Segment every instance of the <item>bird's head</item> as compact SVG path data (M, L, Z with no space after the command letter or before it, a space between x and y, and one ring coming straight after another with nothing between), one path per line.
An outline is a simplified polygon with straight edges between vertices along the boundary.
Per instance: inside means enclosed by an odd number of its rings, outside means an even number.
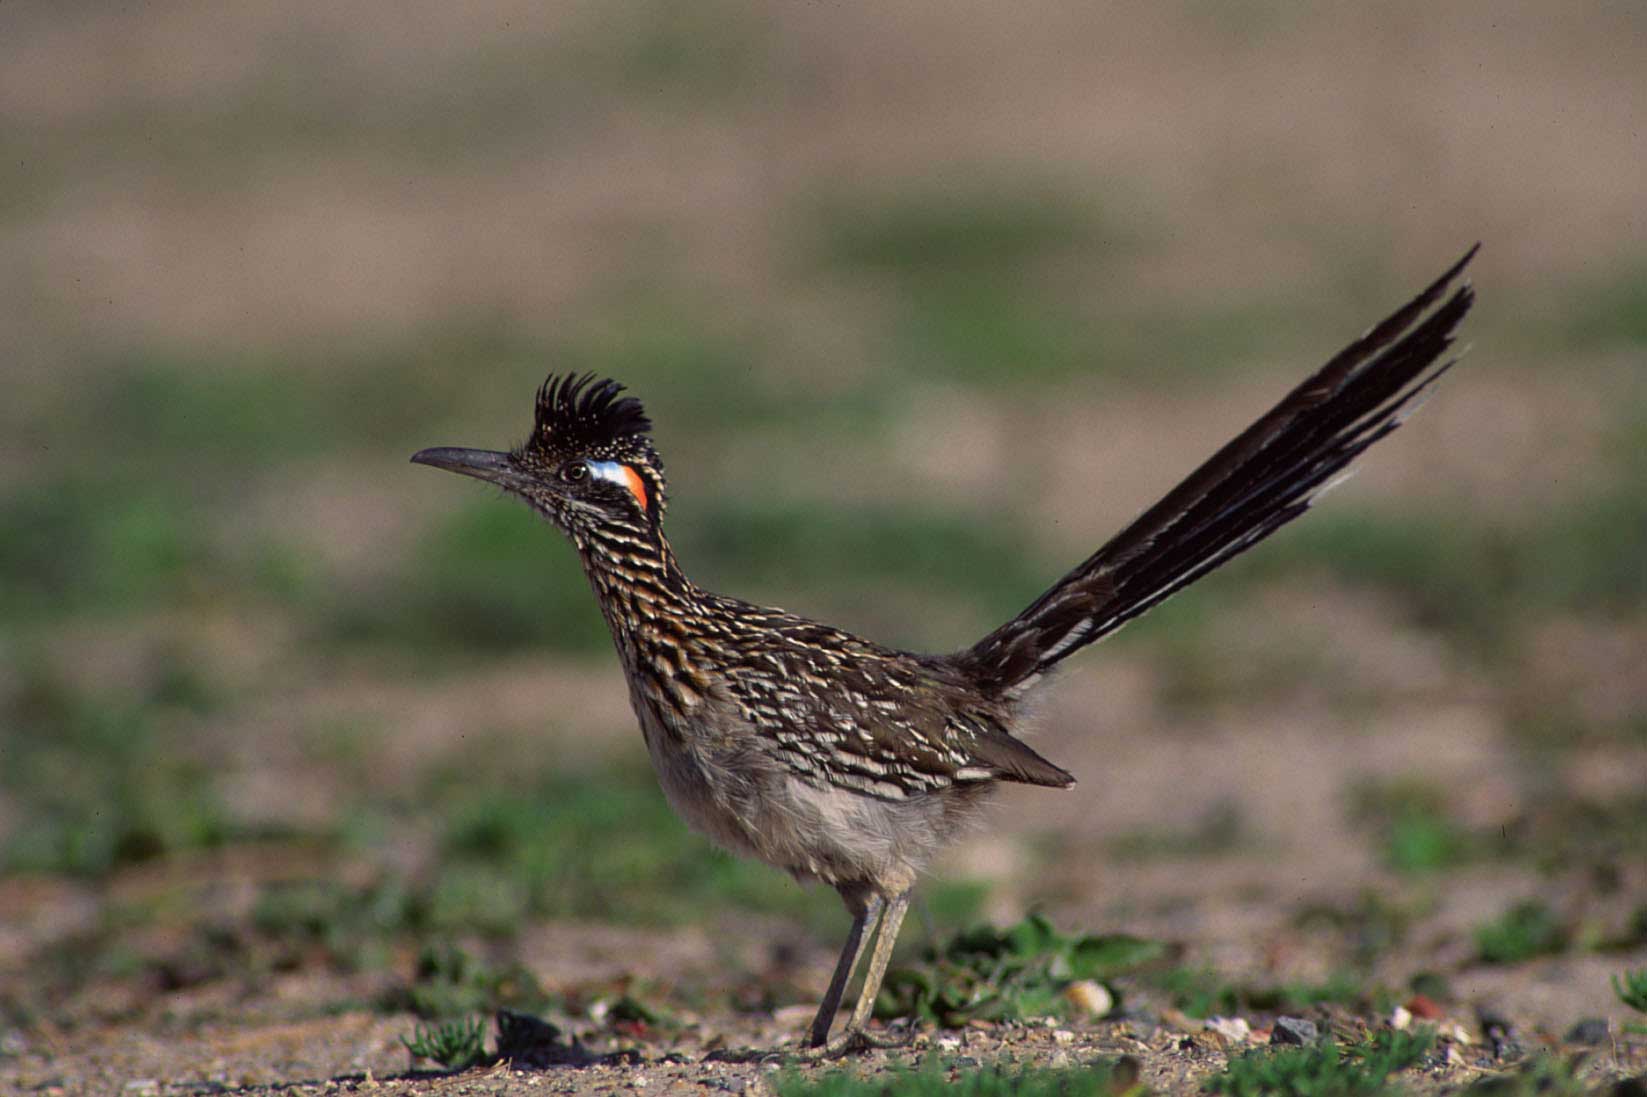
M637 398L620 395L624 388L618 382L568 374L549 377L537 394L533 430L525 442L508 452L455 448L424 449L411 460L488 481L520 497L572 536L596 527L624 526L646 534L656 530L666 505L666 487L662 463L649 438L651 424Z

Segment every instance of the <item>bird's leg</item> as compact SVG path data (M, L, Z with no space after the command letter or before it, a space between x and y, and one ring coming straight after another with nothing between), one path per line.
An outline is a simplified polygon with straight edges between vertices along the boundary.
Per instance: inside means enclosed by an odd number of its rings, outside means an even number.
M848 1032L861 1032L869 1020L901 926L910 902L909 892L905 891L888 902L882 915L870 964L865 976L858 1001L847 1027Z
M829 986L811 1025L801 1058L810 1060L834 1058L866 1045L860 1040L859 1021L855 1020L835 1042L828 1042L828 1035L846 988L867 944L866 931L873 936L885 922L886 902L878 893L852 888L841 890L842 898L853 918L853 922L831 978ZM780 1060L790 1053L770 1050L720 1048L709 1053L705 1061L754 1062ZM884 971L884 959L874 976L877 987ZM861 1003L855 1017L862 1009Z
M846 1054L871 1048L895 1046L870 1037L864 1029L870 1018L901 924L909 906L909 895L907 891L886 902L876 930L875 945L853 1015L842 1032L835 1040L819 1045L815 1040L819 1032L818 1023L813 1024L813 1045L803 1054L803 1058L813 1060L837 1058ZM827 1021L821 1030L827 1034Z
M809 1047L821 1047L827 1043L828 1034L847 985L862 953L865 942L865 930L869 923L881 915L884 900L878 895L872 893L864 898L844 896L853 915L853 922L824 998L812 1023L807 1042Z

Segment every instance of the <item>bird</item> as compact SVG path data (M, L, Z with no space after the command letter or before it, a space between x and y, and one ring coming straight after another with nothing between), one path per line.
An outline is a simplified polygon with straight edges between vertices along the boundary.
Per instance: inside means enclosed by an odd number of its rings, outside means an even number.
M960 834L1002 783L1068 789L1076 779L1018 736L1027 700L1063 660L1112 633L1305 513L1361 453L1402 425L1458 359L1449 353L1475 292L1460 276L1481 245L1477 244L1421 293L1356 339L1013 618L963 650L935 655L898 650L796 614L711 592L688 578L663 531L669 491L647 411L620 383L591 373L551 375L537 392L530 435L511 451L442 447L419 450L410 460L490 483L523 501L571 540L613 639L647 752L665 797L686 824L725 849L835 889L853 920L800 1054L832 1058L884 1044L866 1028L916 881L936 854ZM851 1016L833 1041L829 1035L849 982L867 951L869 960Z

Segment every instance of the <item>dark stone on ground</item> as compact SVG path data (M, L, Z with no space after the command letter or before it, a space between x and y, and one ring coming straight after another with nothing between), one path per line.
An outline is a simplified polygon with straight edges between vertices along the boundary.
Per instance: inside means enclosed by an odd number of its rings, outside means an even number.
M1520 1058L1525 1052L1514 1039L1514 1028L1510 1021L1496 1008L1482 1005L1477 1007L1477 1020L1491 1047L1494 1059L1500 1060Z
M1567 1042L1588 1046L1598 1046L1608 1041L1610 1034L1609 1024L1606 1019L1592 1017L1579 1020L1567 1033L1565 1038Z
M1612 1097L1647 1097L1647 1074L1621 1079L1613 1086Z
M1281 1017L1275 1021L1271 1035L1271 1043L1303 1046L1316 1041L1318 1034L1317 1026L1312 1022L1303 1018Z

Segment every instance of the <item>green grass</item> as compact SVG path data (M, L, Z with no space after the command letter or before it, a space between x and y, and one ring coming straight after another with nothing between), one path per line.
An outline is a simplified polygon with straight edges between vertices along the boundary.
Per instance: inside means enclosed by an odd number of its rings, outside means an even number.
M1209 1017L1233 1015L1240 1011L1242 1003L1241 990L1237 985L1210 967L1173 967L1155 975L1151 981L1168 995L1174 1006L1191 1018L1204 1019Z
M1053 187L1024 180L978 180L974 171L892 192L844 194L822 204L814 214L811 238L802 248L816 267L856 280L871 279L886 285L890 307L887 352L904 373L928 379L939 376L995 387L1022 384L1097 370L1115 356L1107 352L1105 330L1091 320L1068 279L1055 273L1054 261L1076 254L1096 264L1113 255L1115 243L1093 205Z
M479 656L528 647L580 653L609 650L611 642L574 550L551 526L518 502L492 493L460 503L421 538L405 568L341 601L326 629L331 642L341 645L376 644Z
M1208 806L1196 821L1186 828L1144 828L1120 833L1106 842L1105 847L1110 856L1121 861L1140 861L1187 858L1213 858L1231 855L1249 845L1252 841L1239 806L1230 801L1220 801Z
M717 502L683 515L675 536L684 566L708 583L724 575L731 594L748 595L752 590L788 588L807 603L802 612L825 619L846 616L882 641L916 647L956 648L976 636L923 633L898 607L942 601L951 611L964 607L980 629L991 627L1027 606L1057 573L1056 566L1039 560L1007 526L960 513L926 507L785 505L756 508L731 502Z
M1641 408L1623 408L1608 449L1610 472L1574 491L1565 503L1520 518L1488 521L1457 510L1442 514L1383 515L1344 507L1326 507L1264 547L1239 573L1250 581L1293 574L1311 567L1322 568L1352 584L1386 591L1400 600L1416 623L1446 636L1477 652L1499 656L1512 649L1520 628L1531 615L1565 611L1627 616L1647 608L1647 570L1639 566L1647 551L1647 429Z
M527 917L588 917L653 924L686 921L718 908L797 913L833 906L827 895L809 893L780 872L722 852L687 830L670 809L648 768L638 765L591 773L554 771L519 787L432 789L430 795L443 805L444 824L439 839L440 872L429 894L431 926L443 930L506 929Z
M1124 935L1062 935L1044 917L1032 914L1020 923L1002 930L986 924L959 932L941 944L927 948L916 962L892 968L887 974L875 1008L877 1017L917 1017L945 1027L958 1027L973 1019L1024 1020L1048 1016L1068 1016L1072 1007L1063 992L1077 980L1103 980L1154 963L1169 954L1166 944Z
M385 1004L394 1009L406 1009L427 1020L453 1020L473 1014L490 1015L505 1008L537 1013L561 1003L546 993L530 970L517 961L490 962L460 948L447 944L424 946L419 953L410 982L392 993Z
M907 279L949 279L958 272L996 274L1005 269L1022 268L1069 249L1093 247L1107 237L1093 207L1053 188L1004 179L980 184L973 172L966 177L937 180L893 193L840 195L819 207L813 219L811 254L819 265L856 272L891 274Z
M1620 1002L1640 1013L1647 1014L1647 967L1623 972L1611 975L1611 985Z
M1391 951L1404 945L1421 911L1411 903L1389 895L1382 889L1368 888L1353 900L1343 903L1315 903L1302 906L1294 916L1294 924L1302 930L1324 929L1337 934L1356 968L1364 970L1371 968Z
M105 618L152 608L197 605L227 598L253 603L287 600L306 584L306 573L291 554L276 546L229 547L218 540L211 530L214 508L229 505L202 486L162 482L131 483L117 475L97 480L62 479L23 487L0 499L0 615L14 623L52 621L75 615Z
M260 899L255 921L261 932L289 944L319 946L339 967L371 966L393 941L443 941L474 936L506 944L534 920L588 918L643 925L678 924L726 911L759 911L801 917L833 932L844 915L829 893L804 889L783 873L720 851L685 828L668 807L648 767L638 764L587 772L557 770L513 783L489 780L478 784L458 769L430 781L412 803L382 806L385 817L356 855L376 856L376 842L414 822L397 818L403 810L439 819L433 866L413 881L386 874L362 885L303 879L268 886ZM974 904L940 889L950 910L967 910Z
M770 590L803 600L808 613L823 618L844 616L888 642L956 647L970 636L923 632L895 607L939 596L969 608L975 622L1002 621L1031 601L1054 569L1041 565L1003 530L957 514L905 508L759 507L712 501L695 506L670 527L685 567L708 586L723 575L735 595ZM465 501L435 523L402 569L341 602L326 629L332 643L369 644L476 655L531 648L578 653L605 653L612 644L575 553L549 524L518 503L492 494Z
M386 875L367 884L348 884L332 879L296 879L266 883L259 891L250 914L250 927L255 940L247 940L248 956L260 945L266 948L272 966L298 966L318 955L334 968L347 971L379 969L392 961L395 942L425 932L427 902L417 889L396 877Z
M11 872L59 872L96 878L120 866L181 852L221 846L231 840L255 837L234 824L212 785L209 760L196 756L173 726L187 720L189 706L207 703L200 684L181 672L158 674L150 697L108 697L84 694L43 671L26 668L22 682L3 702L0 725L0 782L25 810L30 825L16 828L0 851L0 870Z
M1517 1065L1510 1071L1477 1079L1462 1091L1465 1097L1601 1097L1605 1094L1622 1096L1632 1092L1623 1085L1613 1086L1598 1078L1596 1084L1587 1084L1579 1075L1579 1061L1561 1059L1546 1053L1539 1053Z
M1337 972L1320 982L1246 983L1233 980L1210 968L1180 966L1146 974L1145 980L1166 994L1176 1008L1192 1018L1235 1015L1251 1010L1274 1012L1296 1012L1329 1003L1351 1006L1381 1005L1390 999L1388 992L1349 972Z
M1476 927L1474 935L1478 956L1484 963L1499 964L1519 963L1542 956L1560 953L1567 947L1570 936L1568 926L1545 904L1535 899L1516 904L1503 914Z
M1630 791L1604 800L1580 797L1556 791L1547 792L1515 817L1492 826L1470 827L1451 816L1446 791L1426 779L1409 777L1359 783L1350 789L1348 817L1371 836L1387 866L1410 876L1431 875L1478 861L1521 862L1550 877L1583 865L1605 876L1647 842L1647 794ZM1617 731L1604 725L1582 722L1572 713L1559 718L1546 713L1536 731L1513 721L1518 743L1533 759L1546 758L1586 737L1598 739Z
M446 1070L461 1071L489 1059L485 1050L486 1023L480 1018L449 1021L443 1024L417 1027L411 1039L401 1036L402 1043L414 1057L434 1061Z
M1432 873L1460 865L1483 852L1479 838L1448 815L1448 799L1443 790L1418 778L1363 782L1350 790L1350 819L1370 831L1377 837L1384 862L1395 870L1408 874Z
M1001 1064L974 1070L949 1069L934 1057L917 1069L895 1068L867 1077L848 1069L836 1069L810 1078L795 1071L778 1075L774 1088L779 1097L1120 1097L1124 1094L1143 1095L1146 1091L1138 1082L1138 1063L1128 1056L1118 1060L1102 1060L1079 1068L1027 1068Z
M1567 347L1584 349L1647 346L1647 268L1639 268L1624 273L1604 284L1586 287L1581 297L1561 314Z
M607 81L630 95L677 110L691 111L732 104L763 93L762 76L767 70L765 22L751 17L749 8L722 0L682 6L662 0L617 5L577 35L572 56L591 78Z
M1307 1047L1250 1050L1231 1060L1223 1071L1207 1079L1203 1089L1227 1097L1367 1097L1398 1092L1391 1077L1420 1063L1434 1044L1434 1031L1426 1028L1410 1032L1385 1030L1363 1043L1342 1047L1330 1041Z

